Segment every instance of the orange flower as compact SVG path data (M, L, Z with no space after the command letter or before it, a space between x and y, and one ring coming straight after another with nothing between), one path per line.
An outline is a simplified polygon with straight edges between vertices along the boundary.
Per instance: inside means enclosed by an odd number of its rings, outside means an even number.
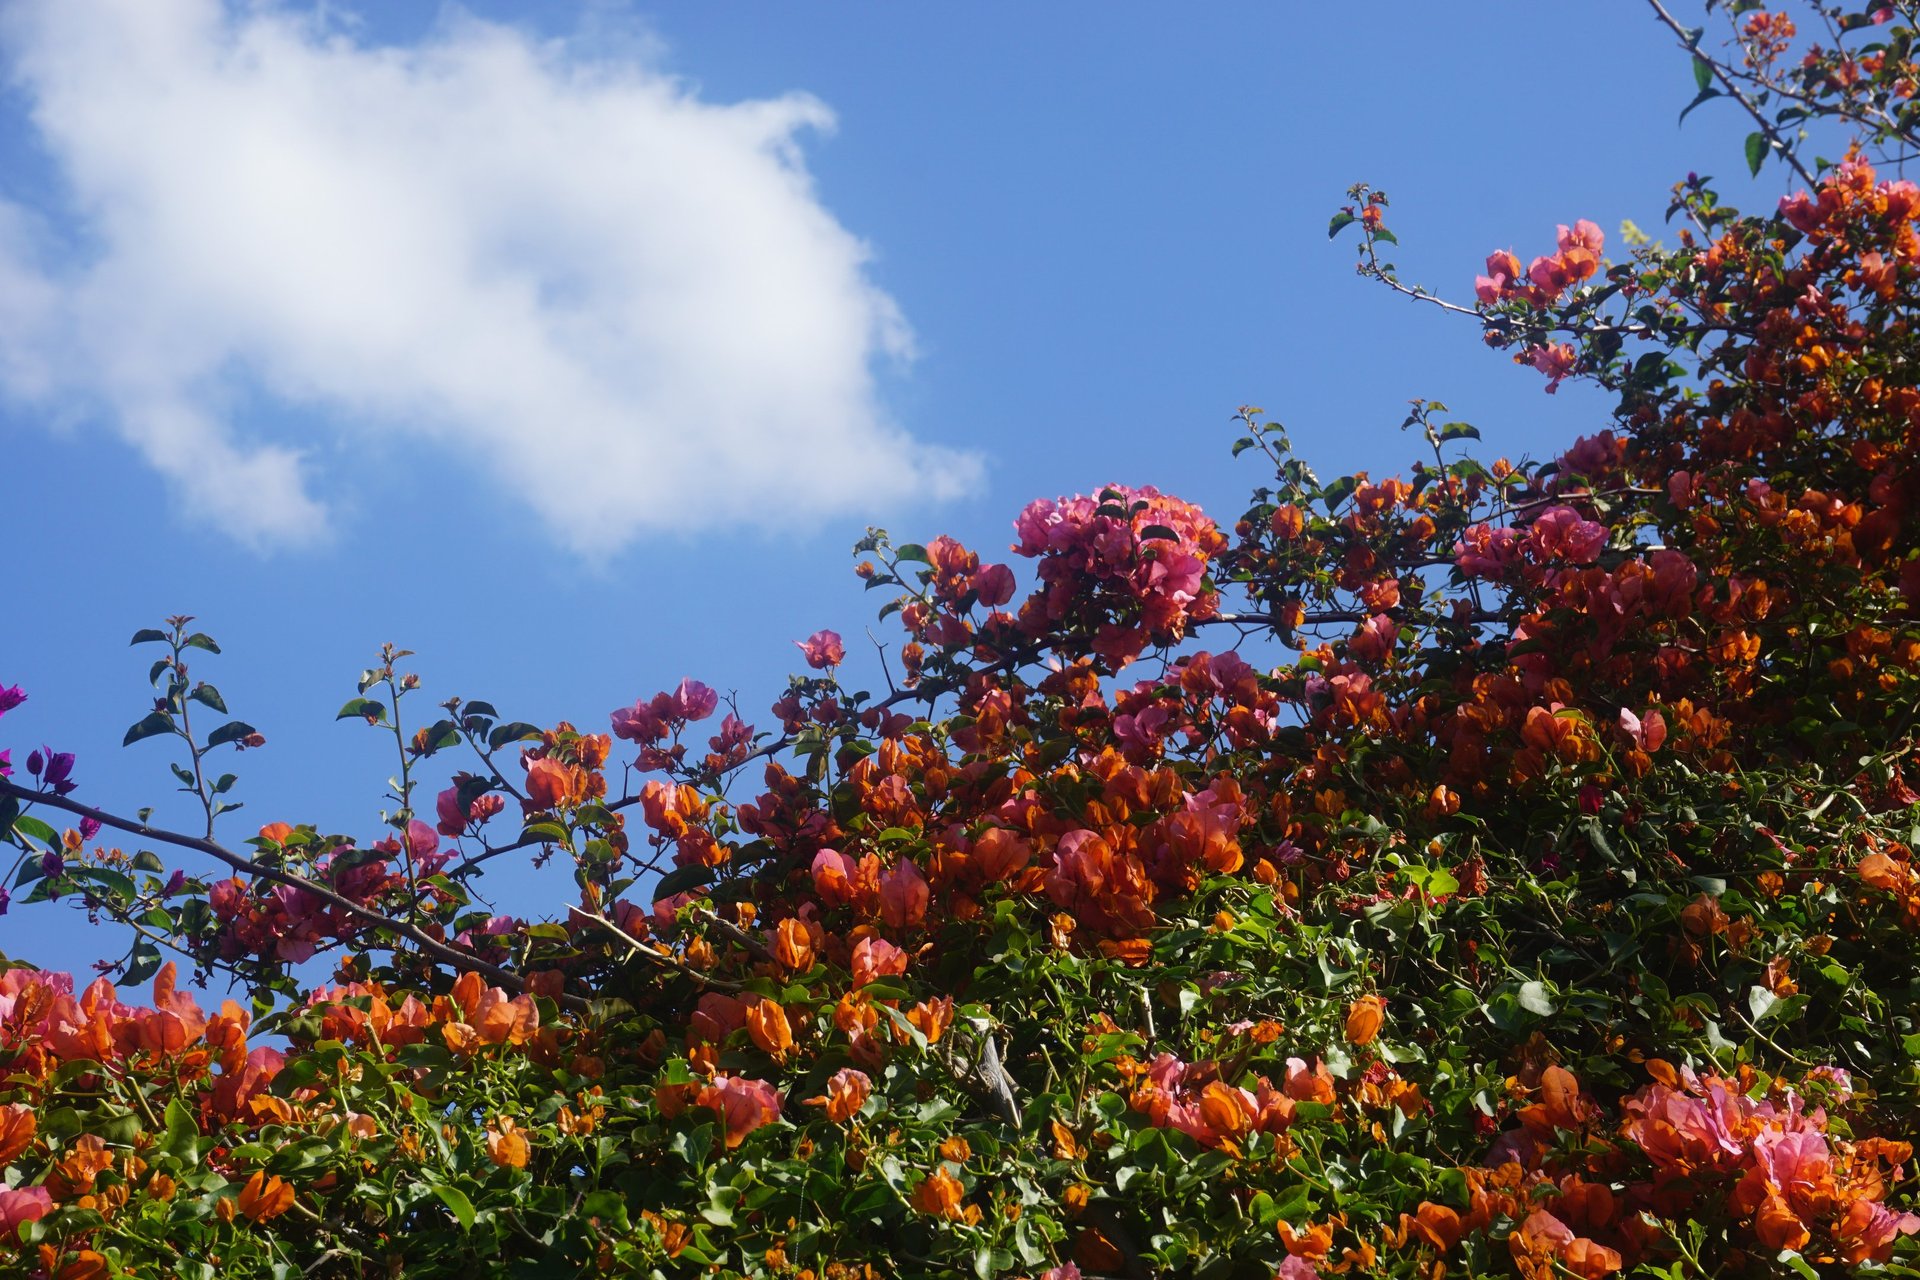
M1620 1269L1623 1260L1619 1253L1588 1238L1579 1237L1561 1247L1557 1260L1564 1268L1585 1280L1598 1280Z
M1201 1124L1220 1138L1236 1139L1253 1128L1256 1117L1244 1091L1216 1080L1208 1083L1201 1091L1198 1102Z
M794 1042L790 1023L782 1007L772 1000L762 999L748 1006L745 1013L745 1022L751 1038L758 1047L777 1060L782 1060L793 1050Z
M571 802L585 793L584 778L579 776L580 771L557 760L545 757L527 762L528 775L526 784L529 801L539 810L552 809Z
M952 997L943 997L937 1000L917 1002L906 1015L909 1024L920 1031L930 1044L938 1043L952 1022L954 1005Z
M928 1215L950 1219L962 1217L961 1203L965 1192L961 1182L942 1167L937 1168L919 1183L912 1194L912 1204L917 1210Z
M824 1106L829 1119L836 1123L845 1123L858 1114L871 1092L871 1081L866 1074L856 1069L846 1068L838 1071L829 1079L826 1096L808 1099L810 1105Z
M288 1211L294 1203L294 1189L277 1176L269 1177L264 1170L258 1170L252 1175L239 1194L237 1208L241 1215L256 1223L263 1223Z
M16 1103L0 1107L0 1166L6 1165L28 1148L37 1133L37 1120L31 1107Z
M1367 995L1355 1000L1350 1007L1345 1026L1345 1034L1349 1042L1357 1046L1363 1046L1372 1042L1381 1030L1384 1018L1384 1001L1376 995Z
M81 1249L55 1273L56 1280L106 1280L111 1274L111 1267L103 1255L93 1250Z
M508 1117L501 1117L486 1131L485 1144L489 1158L496 1166L517 1169L525 1169L530 1161L531 1152L529 1143L514 1121Z
M1409 1218L1403 1215L1403 1221L1413 1234L1426 1241L1443 1253L1449 1251L1462 1237L1464 1230L1458 1212L1449 1207L1424 1200L1419 1206L1416 1214Z
M781 921L775 928L773 942L769 949L773 959L790 973L800 973L812 969L815 958L815 950L810 933L805 923L795 918L789 918Z
M1773 1193L1762 1203L1754 1218L1755 1233L1762 1244L1770 1250L1799 1250L1811 1239L1810 1232L1802 1220L1796 1215L1783 1197Z

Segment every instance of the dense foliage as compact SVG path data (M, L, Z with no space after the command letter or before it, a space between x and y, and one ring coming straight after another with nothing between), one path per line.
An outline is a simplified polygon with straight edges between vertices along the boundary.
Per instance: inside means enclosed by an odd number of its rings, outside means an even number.
M526 725L459 698L415 718L420 682L390 649L339 713L392 735L397 768L384 837L368 844L283 817L236 846L216 834L236 785L218 761L262 741L198 675L218 646L183 618L134 638L153 655L154 708L127 735L169 745L206 831L168 832L82 804L70 755L0 756L0 825L19 854L11 906L60 902L132 926L118 984L152 984L142 1002L22 965L0 975L0 1266L51 1277L268 1275L1247 1276L1920 1274L1913 1139L1920 1134L1920 765L1914 712L1920 689L1920 187L1879 170L1917 145L1913 5L1792 14L1714 5L1728 48L1681 28L1701 89L1753 114L1752 166L1774 157L1806 179L1774 212L1740 214L1698 176L1675 188L1672 249L1640 240L1611 260L1600 228L1577 221L1539 258L1494 253L1470 309L1486 338L1550 379L1592 382L1618 399L1611 424L1542 464L1459 456L1474 429L1421 402L1407 421L1429 448L1404 476L1318 478L1256 408L1234 448L1261 481L1230 525L1148 486L1031 503L1014 522L1018 572L951 541L863 540L857 572L902 631L879 696L848 689L834 631L799 642L806 668L757 726L697 679L613 712L607 732ZM497 857L573 864L579 904L551 922L493 914L480 876ZM1384 261L1386 196L1362 187L1332 229L1361 237L1361 271L1422 300ZM239 980L238 1001L191 995L168 957ZM1849 130L1832 164L1807 154L1819 126Z

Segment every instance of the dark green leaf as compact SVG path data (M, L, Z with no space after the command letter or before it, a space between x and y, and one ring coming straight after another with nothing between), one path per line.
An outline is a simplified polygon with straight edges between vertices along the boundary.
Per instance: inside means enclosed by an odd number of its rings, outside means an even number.
M489 747L496 750L511 742L541 737L541 730L536 726L523 722L514 722L496 727L488 734Z
M207 746L212 747L242 740L256 733L254 727L244 722L235 720L227 723L214 730L207 738Z

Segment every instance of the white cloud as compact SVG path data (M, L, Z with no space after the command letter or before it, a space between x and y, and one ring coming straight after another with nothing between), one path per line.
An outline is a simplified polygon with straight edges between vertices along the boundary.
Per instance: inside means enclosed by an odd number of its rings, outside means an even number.
M103 417L172 482L189 510L250 541L295 544L325 532L328 492L350 489L351 473L326 466L359 431L406 432L480 466L581 553L610 552L645 531L780 522L965 491L979 475L975 457L915 442L890 421L875 389L875 364L907 354L911 338L894 302L867 277L867 248L822 205L804 166L799 137L833 124L826 107L806 95L715 105L628 48L616 58L456 14L418 47L373 47L336 23L271 3L226 9L218 0L18 0L0 32L39 137L68 189L58 209L0 203L0 384L16 400Z

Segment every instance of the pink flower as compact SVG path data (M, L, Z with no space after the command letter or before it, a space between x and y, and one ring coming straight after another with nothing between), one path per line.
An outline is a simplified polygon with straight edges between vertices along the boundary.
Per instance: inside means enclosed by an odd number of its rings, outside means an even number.
M1041 1274L1040 1280L1082 1280L1083 1273L1076 1263L1069 1262L1052 1268Z
M1306 1259L1298 1255L1291 1255L1282 1262L1276 1273L1275 1280L1320 1280L1320 1275Z
M12 1243L18 1240L18 1229L22 1224L39 1220L55 1207L50 1193L43 1187L36 1186L22 1189L0 1190L0 1239Z
M845 653L841 637L835 631L824 629L815 633L803 642L795 642L802 650L809 666L818 671L839 665L844 659Z

